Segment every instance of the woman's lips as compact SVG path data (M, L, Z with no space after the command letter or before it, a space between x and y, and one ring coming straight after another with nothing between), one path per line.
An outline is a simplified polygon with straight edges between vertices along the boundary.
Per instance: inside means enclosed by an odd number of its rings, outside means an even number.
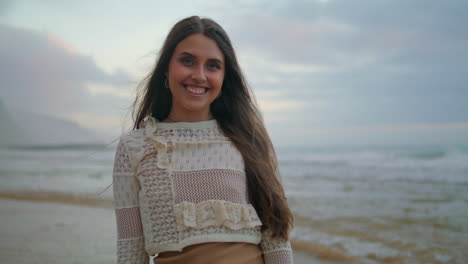
M206 93L208 89L207 87L197 85L189 84L188 85L184 85L184 87L191 95L198 96L202 95Z

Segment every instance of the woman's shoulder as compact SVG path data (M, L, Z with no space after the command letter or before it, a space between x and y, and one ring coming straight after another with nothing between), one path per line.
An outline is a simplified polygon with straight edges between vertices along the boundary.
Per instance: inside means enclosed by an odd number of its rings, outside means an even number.
M138 161L144 156L146 148L145 147L145 137L142 129L135 129L137 130L132 130L122 134L119 139L119 146L118 148L122 149L126 152L130 159L133 168L135 167Z
M146 130L150 129L151 131L151 128L155 127L156 121L155 119L151 117L147 117L140 123L139 128L130 130L130 131L125 132L120 136L120 140L126 143L127 142L143 142L145 138L145 134L147 134Z
M134 145L135 144L144 144L144 138L145 140L144 134L144 130L143 128L139 128L139 129L132 130L127 132L125 132L121 135L119 139L121 143L126 145L130 144Z

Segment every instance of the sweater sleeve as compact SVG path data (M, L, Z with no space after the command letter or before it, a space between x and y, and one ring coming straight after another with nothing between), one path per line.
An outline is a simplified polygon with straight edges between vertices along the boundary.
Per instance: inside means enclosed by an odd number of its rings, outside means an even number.
M271 237L268 231L262 231L262 239L260 243L260 247L263 253L264 259L264 264L293 264L293 256L291 246L289 240L283 240L271 238Z
M149 256L145 250L143 231L139 207L139 199L138 193L141 188L132 168L129 154L122 138L118 145L115 156L113 175L113 188L115 204L115 211L117 227L117 263L140 264L145 264L149 263Z

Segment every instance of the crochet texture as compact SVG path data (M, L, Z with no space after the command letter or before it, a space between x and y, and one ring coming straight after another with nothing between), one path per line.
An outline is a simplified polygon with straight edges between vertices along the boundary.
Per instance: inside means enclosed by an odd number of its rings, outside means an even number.
M261 222L254 208L248 201L246 178L242 156L229 139L223 135L214 120L194 123L158 123L154 118L148 118L140 129L132 131L121 137L116 151L113 176L113 186L116 209L116 217L118 237L117 246L118 263L149 263L149 255L167 251L179 251L190 245L208 242L242 242L258 244L263 252L265 264L279 263L284 264L293 263L290 242L272 239L267 232L261 232Z

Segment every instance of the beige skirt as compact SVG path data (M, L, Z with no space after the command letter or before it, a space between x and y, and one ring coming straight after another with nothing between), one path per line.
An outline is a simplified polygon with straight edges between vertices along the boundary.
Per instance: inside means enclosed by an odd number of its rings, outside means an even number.
M183 249L182 252L164 252L159 254L154 260L155 264L219 264L264 264L262 253L256 244L242 243L225 243L217 242L215 243L206 243L189 246Z

